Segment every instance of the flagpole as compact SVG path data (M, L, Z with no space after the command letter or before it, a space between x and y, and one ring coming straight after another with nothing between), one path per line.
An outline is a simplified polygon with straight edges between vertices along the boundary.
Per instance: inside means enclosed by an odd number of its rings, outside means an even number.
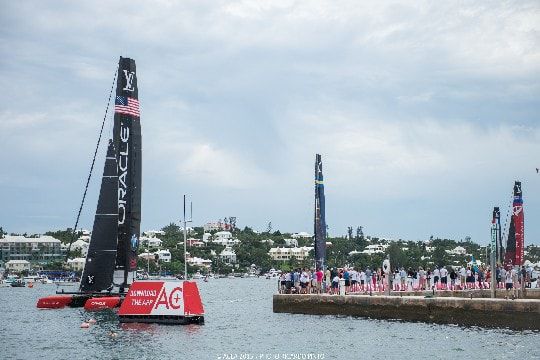
M187 263L187 223L191 223L192 221L192 203L190 203L190 220L186 219L186 195L184 195L183 198L183 224L184 246L184 280L188 280Z

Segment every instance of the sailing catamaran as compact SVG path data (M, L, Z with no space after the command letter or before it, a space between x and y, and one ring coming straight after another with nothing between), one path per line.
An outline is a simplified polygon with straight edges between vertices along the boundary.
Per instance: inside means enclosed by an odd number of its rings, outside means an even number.
M113 133L113 138L109 140L92 234L78 292L68 293L62 292L57 295L39 299L37 308L85 307L88 311L121 306L119 313L121 321L159 322L176 323L203 322L204 312L196 284L188 282L152 281L135 281L137 265L137 252L139 244L141 215L141 180L142 170L141 131L136 68L134 59L120 57L118 68Z

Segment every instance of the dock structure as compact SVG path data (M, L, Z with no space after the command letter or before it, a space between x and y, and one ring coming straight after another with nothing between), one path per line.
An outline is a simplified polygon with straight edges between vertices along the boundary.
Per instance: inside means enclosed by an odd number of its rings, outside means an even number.
M407 321L471 326L494 327L508 328L518 330L540 330L540 299L505 299L450 297L398 296L341 295L311 294L303 295L293 294L274 294L273 299L273 312L278 313L287 313L321 315L335 315L354 316L381 319L391 319Z
M407 291L391 291L389 295L396 296L400 296L443 297L474 298L491 298L491 289L472 289L470 290L443 290L433 291L429 290ZM506 291L502 289L497 289L495 292L495 297L500 299L511 298L514 291L516 295L515 297L521 299L536 299L540 300L540 289L529 289L527 288L522 291L520 288L513 291ZM383 293L373 292L372 295L378 295ZM362 293L356 293L359 295Z

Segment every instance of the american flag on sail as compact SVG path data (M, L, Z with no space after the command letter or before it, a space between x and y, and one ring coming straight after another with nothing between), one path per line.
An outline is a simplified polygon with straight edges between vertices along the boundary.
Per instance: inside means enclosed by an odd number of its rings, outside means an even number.
M140 117L139 106L139 100L124 96L116 96L115 105L115 113L127 114L133 116Z

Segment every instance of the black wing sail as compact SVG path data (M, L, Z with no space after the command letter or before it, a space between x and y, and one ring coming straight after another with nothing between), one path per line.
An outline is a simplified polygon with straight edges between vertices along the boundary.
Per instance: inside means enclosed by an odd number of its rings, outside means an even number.
M128 274L137 269L137 253L140 235L141 205L141 132L136 67L134 59L120 57L115 103L114 127L113 129L114 143L117 150L118 172L118 241L116 263L116 268L123 275L122 284L126 285L130 283L132 279L128 279ZM115 282L119 277L115 276Z
M314 234L315 242L314 240L315 256L316 268L324 271L326 254L326 232L325 209L325 205L324 186L322 168L322 162L321 155L316 154L315 171L315 203L314 226Z
M112 283L116 256L117 238L118 208L116 197L118 182L116 156L112 140L110 139L107 152L98 203L93 226L92 235L89 246L85 266L81 280L80 290L83 292L97 292L108 289Z
M504 262L506 266L510 265L512 266L516 264L514 264L516 249L516 237L515 220L515 216L513 215L512 214L508 233L507 245L506 245Z

